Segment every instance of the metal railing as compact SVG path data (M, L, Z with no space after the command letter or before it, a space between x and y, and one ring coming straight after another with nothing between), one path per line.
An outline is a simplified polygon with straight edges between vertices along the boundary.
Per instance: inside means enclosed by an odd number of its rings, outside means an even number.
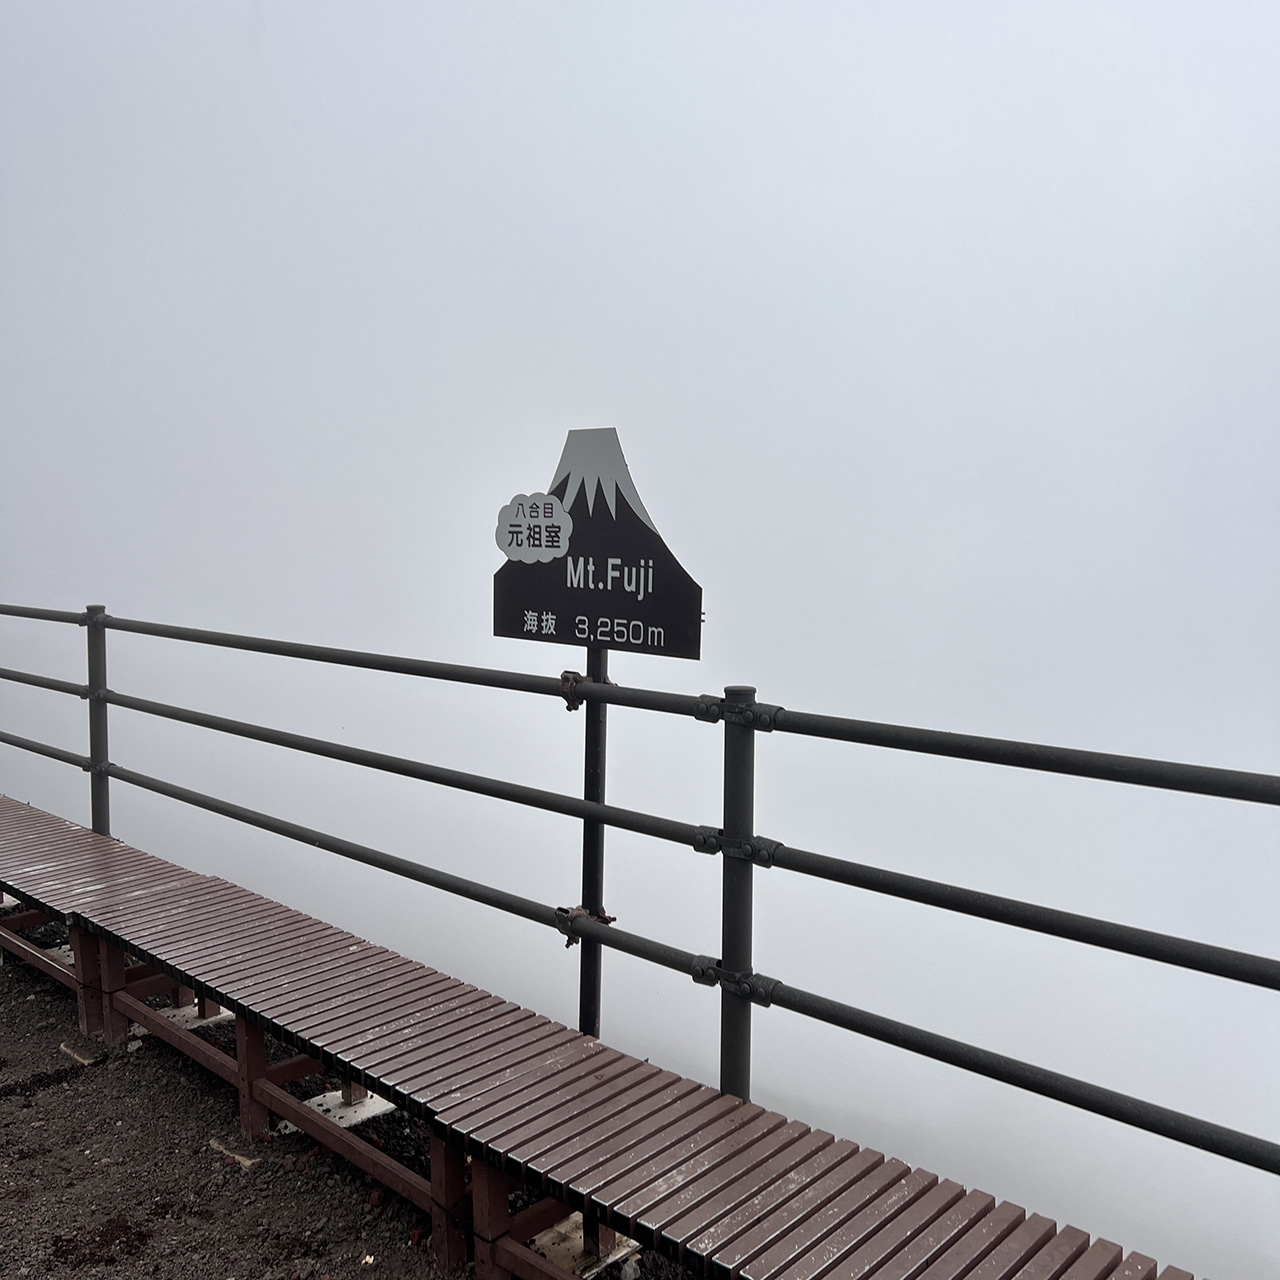
M750 1093L752 1005L774 1005L1272 1173L1280 1174L1279 1144L893 1020L759 974L752 967L753 876L756 866L781 869L1257 986L1280 990L1280 961L790 847L754 832L754 738L761 732L789 733L1264 804L1280 805L1280 777L797 712L757 701L753 687L728 687L722 695L692 696L608 684L605 650L589 650L588 675L566 672L560 679L117 618L95 605L81 613L0 605L0 615L86 627L88 681L83 685L0 667L2 679L85 699L89 708L88 756L0 731L0 742L81 768L90 774L92 827L109 835L109 782L117 780L534 921L582 943L580 1030L599 1034L601 948L613 948L721 989L720 1088L746 1100ZM541 695L587 708L584 796L580 798L145 699L112 690L107 683L106 634L108 630ZM107 710L112 706L569 816L583 820L583 901L575 908L554 907L132 770L110 761ZM723 727L724 808L721 827L696 825L605 803L605 714L609 704L684 716ZM616 927L602 912L603 832L609 826L637 832L723 858L722 956L702 956Z

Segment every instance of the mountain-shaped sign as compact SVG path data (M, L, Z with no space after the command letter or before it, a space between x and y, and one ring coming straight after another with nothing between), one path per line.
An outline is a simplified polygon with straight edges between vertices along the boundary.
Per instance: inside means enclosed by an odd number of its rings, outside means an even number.
M508 560L494 575L494 635L696 659L700 656L701 588L681 566L658 533L635 488L614 428L570 431L558 466L548 490L516 495L500 511L494 538Z

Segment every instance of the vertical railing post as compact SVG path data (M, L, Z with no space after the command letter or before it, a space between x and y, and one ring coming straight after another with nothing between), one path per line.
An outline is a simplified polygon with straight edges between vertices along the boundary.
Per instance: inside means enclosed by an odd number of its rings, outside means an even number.
M104 835L110 835L109 779L105 771L109 760L108 739L108 706L105 700L107 685L106 654L106 629L102 622L106 606L89 604L84 611L87 635L89 744L91 795L91 825L94 832Z
M584 705L585 725L584 795L587 800L603 803L605 796L606 762L606 703L589 699ZM604 824L586 818L583 827L583 864L581 905L590 915L599 916L603 913L604 871ZM601 985L601 948L599 943L584 938L581 942L579 1031L598 1038L600 1031ZM608 649L593 646L588 649L587 677L592 683L605 684L608 678Z
M734 686L725 688L723 832L727 849L751 841L754 824L754 720L755 687ZM727 973L747 975L752 972L753 864L749 858L732 856L726 851L723 856L721 969ZM721 983L720 1091L749 1101L751 1069L751 1000Z

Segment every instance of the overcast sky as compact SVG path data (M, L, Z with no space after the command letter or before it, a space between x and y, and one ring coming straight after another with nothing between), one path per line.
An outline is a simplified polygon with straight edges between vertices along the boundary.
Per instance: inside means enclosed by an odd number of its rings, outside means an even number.
M569 429L615 424L647 511L705 594L702 662L615 656L616 680L698 692L751 681L766 700L800 708L1280 773L1277 538L1280 533L1280 11L1268 4L257 4L0 3L0 600L134 616L556 674L582 652L490 637L495 514L512 495L548 485ZM758 829L786 842L1264 954L1280 955L1278 816L1271 810L773 736L759 741ZM771 873L757 872L757 968L851 1003L1279 1140L1277 996ZM1280 1181L772 1009L757 1012L756 1097L789 1113L1203 1274L1263 1278L1280 1268ZM114 687L566 791L581 787L581 719L546 701L110 637ZM114 760L559 904L577 902L578 829L570 822L114 713ZM548 934L115 785L114 832L155 853L231 877L573 1022L577 959ZM610 799L718 825L719 730L616 710L610 716ZM716 955L719 864L690 851L611 833L606 902L623 926ZM613 1044L714 1082L717 996L679 977L607 955L603 1036ZM0 790L86 820L83 777L2 748ZM81 678L83 633L4 621L0 663ZM4 726L83 749L83 706L3 687Z

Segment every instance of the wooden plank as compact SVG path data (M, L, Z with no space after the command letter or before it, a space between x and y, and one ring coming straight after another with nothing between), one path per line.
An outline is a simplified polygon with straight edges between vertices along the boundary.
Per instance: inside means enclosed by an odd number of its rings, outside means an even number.
M1009 1280L1056 1234L1056 1223L1040 1215L1033 1214L996 1246L971 1274L973 1280Z
M254 1096L272 1112L288 1121L326 1147L368 1173L395 1193L429 1213L432 1207L431 1190L428 1182L353 1133L343 1129L268 1080L260 1079L253 1084Z
M584 1204L606 1210L610 1205L594 1200L598 1191L637 1169L649 1166L680 1144L698 1144L721 1136L761 1114L763 1109L730 1096L713 1094L707 1105L699 1105L698 1095L691 1095L684 1114L668 1123L651 1127L642 1141L611 1157L601 1151L602 1160L594 1160L568 1184L569 1202L577 1208Z
M1054 1239L1044 1246L1017 1274L1016 1280L1059 1280L1062 1275L1088 1249L1090 1237L1088 1233L1069 1225L1062 1228Z
M1136 1252L1132 1252L1112 1275L1112 1280L1155 1280L1157 1268L1157 1264L1154 1259Z
M1023 1207L1004 1201L982 1218L939 1258L931 1262L917 1280L957 1280L966 1275L1026 1220Z
M863 1181L743 1266L741 1273L745 1280L772 1280L785 1274L789 1280L812 1280L847 1255L870 1235L937 1184L937 1176L926 1170L911 1171L902 1161L888 1160Z
M943 1180L901 1212L897 1212L887 1224L877 1223L861 1234L861 1240L829 1274L837 1280L861 1280L890 1260L964 1196L964 1188L952 1181ZM806 1263L804 1267L791 1269L811 1277L813 1273Z
M536 1080L489 1103L452 1127L466 1135L468 1146L475 1152L483 1152L485 1146L521 1124L539 1124L543 1116L566 1105L566 1100L580 1100L609 1085L616 1077L644 1064L614 1050L603 1047L600 1052L589 1056L553 1075Z
M0 947L22 959L62 983L74 989L78 986L74 971L71 967L61 960L48 954L34 944L5 928L0 927Z
M237 1082L237 1061L192 1033L183 1029L161 1013L123 991L115 991L110 997L113 1005L120 1013L174 1047L179 1049L205 1068L232 1084Z
M837 1223L863 1207L895 1182L906 1176L909 1167L897 1159L886 1162L881 1152L864 1149L851 1158L806 1186L718 1250L710 1259L710 1273L717 1278L736 1277L746 1265L804 1226L818 1214L827 1214L824 1224L834 1216ZM833 1215L827 1212L833 1205L837 1206Z
M745 1105L712 1128L693 1135L656 1155L653 1159L595 1190L591 1196L593 1203L609 1206L612 1213L626 1220L628 1233L639 1215L678 1191L686 1181L716 1169L736 1155L785 1127L786 1118L775 1112L764 1112L748 1117Z
M877 1276L877 1280L915 1280L977 1222L995 1207L994 1197L982 1192L974 1191L968 1193L959 1203L917 1235L910 1243L889 1260Z
M1125 1254L1118 1244L1112 1244L1111 1240L1095 1240L1072 1264L1061 1280L1106 1280L1120 1263Z
M732 1169L732 1176L705 1197L701 1195L702 1187L698 1181L663 1205L662 1212L654 1214L655 1245L667 1257L680 1261L689 1242L730 1217L750 1201L759 1201L761 1192L780 1187L785 1180L802 1166L813 1166L822 1152L830 1153L836 1142L830 1133L820 1130L809 1132L772 1155L758 1166ZM857 1144L847 1144L851 1154L857 1151Z
M683 1085L683 1092L691 1092L698 1086L669 1072L662 1071L651 1064L642 1064L625 1078L613 1082L600 1099L557 1121L552 1128L543 1130L538 1123L526 1130L515 1130L505 1136L502 1144L509 1173L520 1178L535 1171L540 1177L544 1168L556 1162L558 1152L568 1154L573 1145L585 1140L598 1143L628 1123L640 1120L649 1111L663 1105L656 1097L673 1086Z
M527 1169L540 1177L545 1188L553 1194L565 1194L565 1184L592 1165L637 1145L663 1124L672 1122L680 1116L710 1104L718 1095L705 1086L677 1077L651 1094L645 1085L641 1087L642 1096L629 1101L623 1110L610 1109L607 1115L571 1134L557 1135L547 1148L527 1154Z

